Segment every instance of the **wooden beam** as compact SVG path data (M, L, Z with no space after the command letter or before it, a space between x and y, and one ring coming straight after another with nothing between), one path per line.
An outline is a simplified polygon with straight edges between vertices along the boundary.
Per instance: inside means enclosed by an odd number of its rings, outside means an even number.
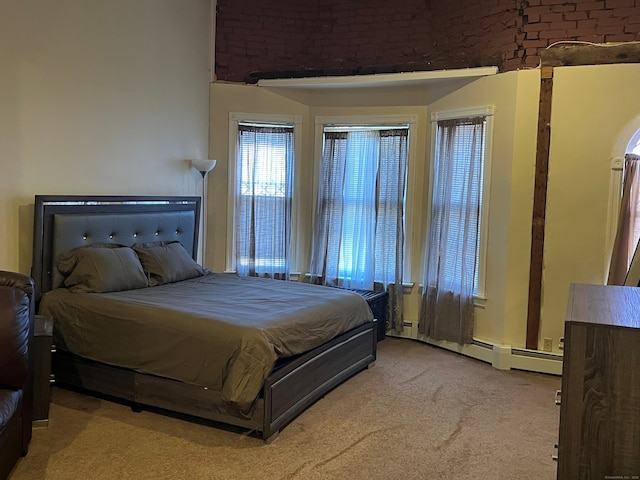
M553 82L553 67L635 63L640 63L640 43L635 43L579 44L573 43L557 44L540 51L541 65L541 81L539 107L533 213L532 218L532 233L527 323L526 348L537 350L541 310L543 259L549 155Z
M542 67L540 92L537 139L536 164L532 224L532 231L528 307L526 345L527 349L537 350L541 308L542 279L547 187L549 154L551 110L553 85L553 67Z
M567 43L555 45L540 51L541 65L541 79L539 107L534 198L532 221L532 232L526 342L526 348L537 350L541 311L543 261L548 173L553 82L553 67L608 64L640 63L640 43L600 44ZM259 78L274 78L265 73ZM308 76L308 72L304 75L285 75L295 77ZM356 72L360 73L380 73L378 72ZM282 76L281 71L277 76Z
M635 63L640 63L640 43L622 43L618 44L561 44L545 49L540 50L541 65L551 67L589 65Z

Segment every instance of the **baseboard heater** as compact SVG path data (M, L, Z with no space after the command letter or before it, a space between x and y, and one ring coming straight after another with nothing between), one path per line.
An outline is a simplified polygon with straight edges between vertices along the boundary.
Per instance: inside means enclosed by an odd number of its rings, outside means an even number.
M507 345L501 345L474 338L471 344L461 346L454 342L440 341L418 335L415 323L404 321L405 333L400 335L393 332L387 332L387 336L394 336L402 338L409 338L446 349L490 364L498 369L505 370L516 369L556 375L562 375L562 354L518 348Z

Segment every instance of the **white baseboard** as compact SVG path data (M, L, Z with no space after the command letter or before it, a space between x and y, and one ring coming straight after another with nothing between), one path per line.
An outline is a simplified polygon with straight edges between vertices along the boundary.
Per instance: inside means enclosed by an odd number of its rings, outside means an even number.
M402 334L388 332L386 336L413 339L458 353L490 364L495 368L502 370L516 369L556 375L562 375L562 354L517 348L507 345L496 344L475 338L471 344L460 345L454 342L435 340L417 333L417 322L404 322L405 327Z

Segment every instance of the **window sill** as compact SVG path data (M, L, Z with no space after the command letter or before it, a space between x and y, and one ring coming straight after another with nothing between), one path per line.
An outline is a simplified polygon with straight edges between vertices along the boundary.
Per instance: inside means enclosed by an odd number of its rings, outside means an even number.
M290 280L293 281L299 281L302 275L301 272L290 272ZM235 270L224 270L223 273L228 273L237 274L237 271Z
M415 284L414 282L408 282L404 281L402 285L403 285L403 293L407 294L411 293ZM310 278L312 274L308 273L307 273L303 275L306 278ZM377 282L374 283L378 284L382 284L382 282L375 281ZM301 275L303 274L297 273L297 275Z
M484 309L486 306L486 297L474 296L474 305L475 307Z

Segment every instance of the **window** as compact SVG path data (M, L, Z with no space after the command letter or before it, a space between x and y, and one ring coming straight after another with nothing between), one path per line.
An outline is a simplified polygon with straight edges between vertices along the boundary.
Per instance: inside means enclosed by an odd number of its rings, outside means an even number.
M404 219L409 140L409 124L395 125L322 125L322 151L312 249L311 274L314 281L351 288L373 289L376 282L386 286L390 283L402 283L405 229Z
M242 120L238 118L233 130L236 137L232 161L233 167L230 176L230 190L233 194L232 231L231 252L228 258L229 267L242 275L263 276L288 279L291 267L292 228L293 220L294 165L295 151L294 146L295 128L293 123L284 123Z
M632 138L628 146L628 153L630 153L636 155L640 155L640 130L638 130Z
M488 181L490 150L489 142L492 116L489 108L477 111L441 113L433 116L433 138L434 143L432 169L431 209L426 282L431 286L458 293L462 284L472 288L472 294L477 297L484 297L484 261L486 240Z

